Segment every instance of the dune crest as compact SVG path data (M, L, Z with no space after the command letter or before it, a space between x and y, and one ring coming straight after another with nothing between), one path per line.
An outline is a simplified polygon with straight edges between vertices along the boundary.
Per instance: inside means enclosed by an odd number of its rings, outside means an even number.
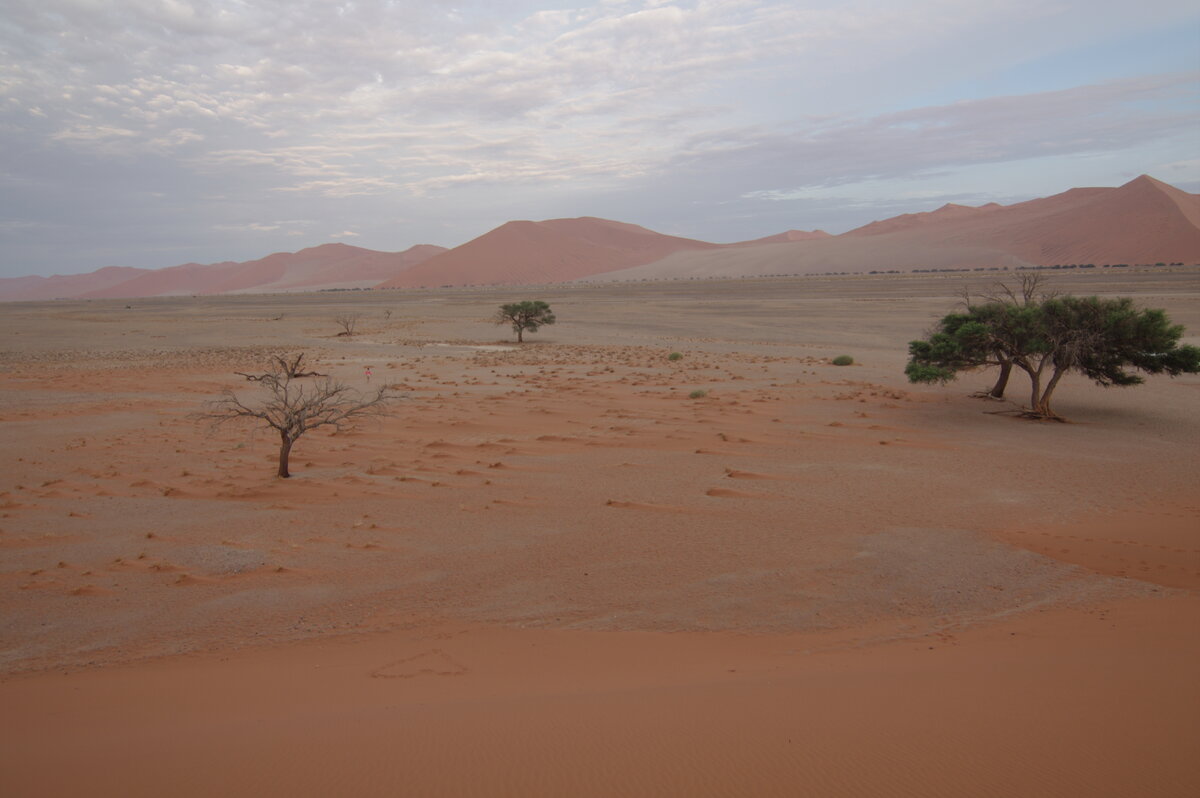
M253 261L207 264L191 263L155 270L111 266L88 274L0 279L0 301L21 301L66 298L88 299L247 293L269 293L340 288L369 288L444 251L443 247L421 244L399 253L381 252L339 243L330 243L293 252L275 253Z
M457 248L443 253L381 284L380 288L435 287L445 285L525 284L568 281L656 261L674 252L713 249L719 245L661 234L636 225L589 217L541 221L511 221Z

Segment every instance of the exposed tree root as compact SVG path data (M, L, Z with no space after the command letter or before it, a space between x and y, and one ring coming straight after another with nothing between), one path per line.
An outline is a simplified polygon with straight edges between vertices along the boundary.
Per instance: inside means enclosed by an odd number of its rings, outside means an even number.
M1005 410L983 411L987 414L998 415L1010 415L1019 418L1032 421L1067 423L1073 423L1068 419L1053 413L1047 414L1034 411L1023 408L1010 408Z

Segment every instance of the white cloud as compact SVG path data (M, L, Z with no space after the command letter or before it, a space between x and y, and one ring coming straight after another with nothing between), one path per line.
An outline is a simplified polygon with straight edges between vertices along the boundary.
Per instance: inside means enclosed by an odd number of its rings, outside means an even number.
M225 231L270 232L280 230L281 224L267 224L256 222L248 222L250 223L232 224L216 224L211 227L216 230Z
M384 194L399 187L395 184L379 178L364 177L304 181L298 184L276 187L275 191L302 193L313 193L335 198Z
M203 141L205 137L193 130L182 128L171 129L167 134L154 139L149 142L150 147L156 151L163 152L171 151L189 144Z
M252 204L287 202L279 212L334 220L350 210L384 219L398 210L446 218L502 197L500 208L478 214L490 219L517 204L554 213L563 200L585 213L619 195L631 198L615 208L660 208L672 202L755 202L811 187L917 175L966 165L1126 151L1139 141L1164 141L1195 120L1180 109L1195 105L1195 78L1150 79L1134 71L1121 80L1088 79L1079 51L1137 30L1195 23L1196 11L1181 0L1147 0L1135 5L1108 0L847 0L601 0L597 2L446 3L439 0L359 0L352 5L311 0L6 0L0 39L0 167L50 191L83 197L79 181L94 180L97 193L114 184L111 170L144 164L144 181L170 193L180 231L229 223L208 199L216 190ZM1032 64L1047 56L1072 64L1060 77L1036 76L1001 98L942 94ZM1177 147L1158 151L1151 164L1189 160ZM286 225L263 235L295 232Z
M126 128L121 128L104 125L78 123L52 134L51 138L57 141L95 142L123 138L133 138L139 136L136 131Z

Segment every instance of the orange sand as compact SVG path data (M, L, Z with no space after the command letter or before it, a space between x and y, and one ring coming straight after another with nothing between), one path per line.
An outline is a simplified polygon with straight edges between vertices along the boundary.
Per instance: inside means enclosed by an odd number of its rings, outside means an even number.
M491 291L0 305L6 351L0 357L0 661L1 787L4 794L449 795L1193 795L1198 787L1199 514L1195 498L1199 379L1154 380L1140 389L1104 391L1070 379L1056 406L1076 424L1043 426L989 413L1005 406L966 397L988 374L942 389L903 384L903 344L953 304L961 279L780 280L545 291L561 321L518 349L485 321L494 305L521 296ZM365 389L364 365L405 394L394 416L338 434L310 433L296 445L292 480L275 480L271 436L230 427L213 432L191 416L227 385L251 397L256 389L235 376L274 351L305 351L314 365ZM1062 291L1133 293L1200 330L1200 296L1194 272L1063 277ZM360 336L338 339L332 317L348 309L365 314ZM838 369L827 361L846 351L859 365Z
M1193 794L1200 772L1196 750L1200 606L1193 598L1125 603L1084 610L1057 610L958 634L941 634L856 648L830 636L556 631L482 628L454 624L249 650L223 656L197 655L130 666L13 679L0 685L8 731L1 756L8 794L19 795L244 795L776 795L1181 796Z

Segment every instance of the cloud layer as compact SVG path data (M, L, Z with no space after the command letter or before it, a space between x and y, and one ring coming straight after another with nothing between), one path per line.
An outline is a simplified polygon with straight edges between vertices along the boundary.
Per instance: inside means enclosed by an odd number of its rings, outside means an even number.
M1175 45L1199 27L1190 3L1151 0L1138 4L1039 0L800 2L780 0L617 0L580 4L360 0L345 3L219 0L7 0L0 24L0 276L88 270L103 265L163 266L186 260L242 259L344 237L380 249L402 249L421 242L455 245L507 219L591 214L632 221L669 232L721 240L755 237L790 227L846 229L890 210L889 198L979 195L980 200L1041 195L1080 182L1111 185L1145 171L1184 186L1200 180L1190 139L1197 129L1197 77Z

